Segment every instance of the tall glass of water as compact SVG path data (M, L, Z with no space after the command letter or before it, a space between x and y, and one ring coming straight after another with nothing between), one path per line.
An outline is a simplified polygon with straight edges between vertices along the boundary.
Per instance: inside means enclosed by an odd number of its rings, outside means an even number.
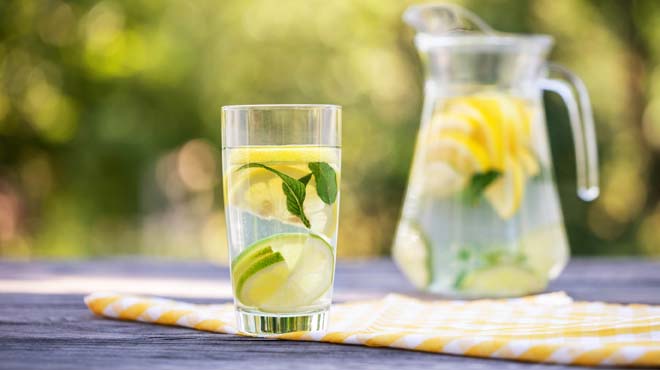
M270 335L298 331L316 331L326 329L333 285L338 225L341 143L341 107L333 105L242 105L222 107L222 143L224 199L231 264L231 276L239 330L245 333L257 335Z

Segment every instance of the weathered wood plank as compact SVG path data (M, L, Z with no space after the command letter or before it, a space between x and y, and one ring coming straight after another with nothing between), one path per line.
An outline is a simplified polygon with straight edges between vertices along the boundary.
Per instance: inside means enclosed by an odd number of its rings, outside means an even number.
M4 293L0 284L0 369L98 369L102 368L133 369L141 368L158 369L192 368L197 369L337 369L342 368L509 369L557 369L574 367L530 364L429 354L400 350L314 343L277 341L199 332L186 329L117 321L97 318L86 310L80 294L34 294ZM660 263L635 260L578 259L573 262L559 280L552 284L552 289L562 289L578 299L602 299L610 301L660 303ZM228 279L227 270L209 264L177 263L158 263L143 261L93 261L95 262L36 263L30 264L0 263L0 279L47 279L59 276L123 276L161 278L193 278ZM381 295L391 291L407 294L412 293L411 287L403 280L389 261L380 261L342 264L338 266L336 288L338 295L350 296L363 291ZM210 302L210 299L194 299L198 302Z

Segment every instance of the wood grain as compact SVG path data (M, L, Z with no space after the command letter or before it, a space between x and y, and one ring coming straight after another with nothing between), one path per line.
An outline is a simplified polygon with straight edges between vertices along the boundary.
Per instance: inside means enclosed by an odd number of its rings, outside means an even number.
M349 368L416 369L548 369L577 368L430 354L401 350L318 343L279 341L200 332L179 328L116 321L94 317L82 303L82 294L50 294L6 293L0 284L0 369L263 369L336 369ZM577 299L660 304L660 263L628 259L575 259L549 290L564 290ZM111 276L144 278L216 279L220 281L228 279L228 270L208 264L136 261L132 260L111 260L107 261L50 263L38 262L29 264L0 262L0 280L31 279L42 281L62 276L96 277ZM388 260L340 264L337 271L336 292L339 297L379 296L391 292L415 294ZM197 302L219 302L208 299L187 299Z

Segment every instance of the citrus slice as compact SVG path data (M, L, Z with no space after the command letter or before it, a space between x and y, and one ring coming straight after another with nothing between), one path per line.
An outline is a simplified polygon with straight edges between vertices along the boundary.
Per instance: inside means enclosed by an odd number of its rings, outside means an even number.
M450 112L442 112L434 114L432 120L431 124L433 131L438 133L444 131L455 131L470 135L479 129L475 121L469 116L461 112Z
M531 138L531 123L532 115L527 103L522 99L510 95L495 93L481 93L473 95L458 97L450 99L446 102L446 111L445 116L463 116L473 129L473 137L485 147L490 155L493 168L502 170L506 155L518 156L520 149L530 144Z
M236 287L237 298L244 305L255 307L267 312L291 312L303 309L312 304L324 294L331 287L334 268L334 256L333 247L321 237L313 234L295 233L285 233L263 239L250 246L247 250L255 250L255 252L243 252L253 256L263 252L258 251L272 249L272 251L259 258L252 258L250 266L239 272L240 276L233 275L238 283Z
M515 105L516 105L521 121L520 122L520 127L522 130L522 137L529 141L526 142L527 145L531 140L532 132L532 121L534 118L534 105L524 100L520 99L516 99Z
M231 175L231 180L226 182L228 202L231 205L249 212L261 218L268 220L277 220L284 223L304 227L299 217L292 214L288 210L286 196L282 188L282 179L275 174L263 168L247 168L236 170ZM304 212L309 220L312 231L332 236L336 227L336 205L326 205L317 194L315 181L313 177L308 183L306 189L306 195L303 205ZM304 176L310 173L306 163L304 165L276 164L267 163L270 167L296 179Z
M532 113L527 102L515 96L491 92L484 92L475 94L450 98L443 101L440 112L434 114L429 130L423 135L426 155L424 159L426 179L424 183L431 194L442 196L455 193L459 189L466 186L469 180L475 175L495 171L501 174L498 179L486 188L485 194L492 206L501 218L510 219L520 207L524 194L526 178L539 174L540 166L530 148ZM431 166L438 163L443 163L448 166Z
M514 158L506 158L504 171L500 177L485 190L485 195L491 205L502 219L508 219L515 215L521 204L524 195L525 183L525 175L519 163Z
M470 118L471 122L479 128L474 135L474 139L484 147L487 151L493 167L498 169L502 167L504 152L504 131L501 112L498 101L490 95L475 95L460 97L452 99L447 102L447 110Z
M461 190L467 185L468 177L458 172L451 166L443 162L430 162L432 163L427 163L421 176L424 178L423 187L425 194L429 194L437 198L444 198L452 195Z
M235 148L230 149L231 153L229 160L229 165L241 165L254 162L261 163L304 163L315 162L338 163L339 159L337 150L331 147L313 146L255 146Z
M287 279L289 272L286 262L280 253L270 253L255 260L253 264L246 268L238 278L236 284L237 299L246 306L256 306L261 300L266 299L272 295L277 288L283 284Z
M536 176L540 171L540 167L538 162L535 157L529 149L522 148L519 154L520 162L524 169L527 175L530 177Z
M501 95L494 95L492 98L494 102L499 108L500 116L504 137L504 147L506 150L505 154L517 156L519 152L529 141L529 136L526 132L526 118L523 111L524 107L520 99L511 96Z
M526 232L521 238L520 243L522 251L525 257L525 264L531 268L538 274L553 279L557 277L568 261L569 255L568 243L563 225L560 223L556 223L538 229Z
M415 225L402 220L399 225L395 239L392 252L393 258L398 267L414 286L421 289L426 287L432 282L432 255L430 245L419 228Z
M467 295L478 296L517 296L526 294L539 292L543 290L547 284L547 280L541 277L530 269L523 266L512 264L499 265L486 267L472 271L463 279L459 287L460 290Z
M249 248L245 250L235 258L231 265L232 276L241 276L245 269L253 265L255 261L261 258L266 255L274 253L271 247L263 244L260 248Z
M490 165L490 161L488 153L481 144L469 136L459 132L449 131L451 132L441 132L437 138L431 139L425 160L427 162L434 162L439 161L447 163L460 173L467 175L477 172L484 172Z

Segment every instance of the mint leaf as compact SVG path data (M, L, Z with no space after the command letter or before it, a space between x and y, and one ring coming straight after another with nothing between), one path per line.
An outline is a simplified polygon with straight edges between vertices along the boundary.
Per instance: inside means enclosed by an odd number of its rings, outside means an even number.
M237 171L247 168L262 168L275 174L283 180L282 187L284 193L286 197L288 211L293 215L298 217L307 228L311 227L310 222L304 213L303 205L306 195L306 184L299 180L293 178L277 170L265 165L256 162L246 164L238 168Z
M471 255L471 251L468 249L461 249L457 254L457 258L461 261L467 261L470 259Z
M468 186L463 190L462 197L465 202L470 205L474 205L477 204L486 188L498 178L502 174L498 171L494 170L490 170L486 172L473 175Z
M310 173L304 176L297 180L303 183L305 185L307 185L312 176L312 173Z
M465 269L462 269L456 276L455 281L454 279L453 287L460 290L464 280L468 273L469 272Z
M327 204L330 205L334 203L336 199L338 190L337 187L337 183L336 174L333 168L328 164L324 162L310 162L308 166L315 178L317 194L322 201Z
M302 222L307 228L311 227L310 222L304 213L303 205L306 194L305 185L299 181L289 177L289 180L283 179L282 187L287 199L287 208L291 214L299 217Z

